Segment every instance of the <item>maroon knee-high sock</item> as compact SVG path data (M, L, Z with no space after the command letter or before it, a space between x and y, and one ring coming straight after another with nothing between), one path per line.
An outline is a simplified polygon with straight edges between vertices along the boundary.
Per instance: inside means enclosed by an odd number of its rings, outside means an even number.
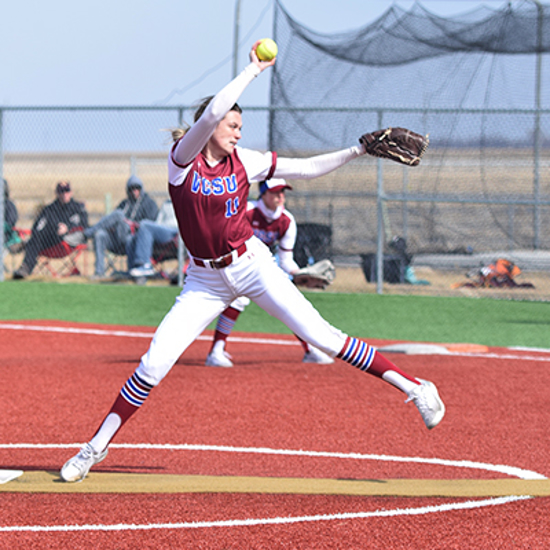
M408 380L417 384L421 383L415 378L407 374L381 354L376 350L374 359L369 368L367 372L368 372L382 379L384 373L390 370L395 372L399 374Z
M109 438L111 439L134 413L138 410L148 396L153 387L142 379L135 373L130 377L121 390L109 412L106 418L112 413L118 415L121 421L120 425L114 434ZM95 437L103 426L103 422L96 432Z
M241 312L235 308L229 307L220 314L217 322L213 341L212 348L216 342L221 340L226 341L234 326L236 321L239 316Z
M390 370L395 372L412 382L416 384L421 384L416 378L412 377L404 372L378 352L371 346L365 342L356 338L348 336L344 345L337 357L344 360L363 371L368 372L373 375L382 378L385 372Z

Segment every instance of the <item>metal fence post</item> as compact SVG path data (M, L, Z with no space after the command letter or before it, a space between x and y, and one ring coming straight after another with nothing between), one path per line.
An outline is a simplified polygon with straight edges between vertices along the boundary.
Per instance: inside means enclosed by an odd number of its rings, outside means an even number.
M185 258L184 257L185 247L181 236L178 230L178 253L177 251L178 258L178 286L183 288L184 276L184 270L183 272Z
M0 249L2 258L2 262L0 270L0 282L4 282L4 211L5 208L4 203L4 194L3 171L3 110L0 108Z
M542 82L541 78L542 68L542 49L543 31L544 13L543 8L539 0L533 0L536 5L538 13L537 22L537 50L535 94L535 110L534 147L534 224L534 241L533 245L535 250L538 250L540 246L540 229L541 225L540 204L540 157L541 139L540 120L541 98L541 90Z
M515 209L513 204L509 204L508 207L508 247L510 252L514 252L514 223Z
M408 188L409 176L408 167L403 166L403 175L402 192L405 199L403 203L402 217L403 231L403 237L407 243L408 241L408 222L409 208L408 201L406 200L408 193Z
M384 244L383 207L384 209L383 198L384 191L383 186L383 172L382 159L378 158L377 161L377 249L376 258L377 262L376 266L377 278L377 286L376 288L377 294L383 294L383 266ZM382 128L383 122L383 112L378 110L378 128Z

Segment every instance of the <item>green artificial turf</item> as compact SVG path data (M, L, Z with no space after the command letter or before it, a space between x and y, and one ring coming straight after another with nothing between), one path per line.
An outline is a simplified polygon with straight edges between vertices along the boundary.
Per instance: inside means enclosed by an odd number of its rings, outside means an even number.
M342 294L311 292L305 295L330 323L347 333L358 337L425 342L460 343L473 343L498 346L550 347L548 332L550 325L550 305L544 302L514 301L487 299L426 297L362 294ZM156 326L171 307L180 290L175 287L87 284L65 284L24 281L6 281L0 284L0 320L46 319L119 325ZM290 332L282 323L268 315L252 303L236 323L235 330L247 332L282 333Z

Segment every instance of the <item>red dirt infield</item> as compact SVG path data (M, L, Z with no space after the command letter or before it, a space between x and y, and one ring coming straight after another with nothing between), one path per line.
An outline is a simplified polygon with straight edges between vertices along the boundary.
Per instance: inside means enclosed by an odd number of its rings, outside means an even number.
M20 478L0 485L0 548L57 548L368 549L548 548L550 497L479 494L475 490L483 480L542 480L550 475L550 431L548 417L550 377L550 352L494 349L432 355L386 354L408 373L435 382L447 406L447 416L435 430L427 431L415 407L396 389L338 360L332 365L302 364L302 349L293 336L234 333L228 347L236 366L231 369L204 367L210 332L194 343L114 440L108 457L80 484L62 484L69 492L59 492L58 469L95 430L147 348L154 329L147 327L119 327L47 321L0 322L1 371L4 386L0 420L0 469L25 471ZM324 494L308 494L308 488L322 481L362 480L370 489L364 494L350 494L344 489ZM173 491L160 483L169 476L198 476L213 483L205 492ZM289 478L299 489L273 493L262 491L258 479ZM123 482L133 475L154 487L129 493ZM418 480L442 481L432 496L420 496ZM409 481L410 492L391 494L392 483ZM234 493L219 489L232 475L240 485ZM463 496L453 496L445 479L465 488ZM44 471L45 485L33 484ZM393 342L370 341L380 347Z

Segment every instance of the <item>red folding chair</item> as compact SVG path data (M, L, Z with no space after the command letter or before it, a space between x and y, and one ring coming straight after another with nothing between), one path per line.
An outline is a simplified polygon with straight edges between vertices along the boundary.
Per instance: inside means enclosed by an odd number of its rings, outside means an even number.
M43 250L39 254L37 265L35 269L37 273L48 273L55 277L63 277L80 275L81 271L77 264L77 260L82 257L84 262L84 271L87 272L86 263L86 255L82 253L87 250L87 244L82 244L72 247L63 240L58 244Z
M161 277L170 281L177 280L178 278L178 244L179 236L177 235L170 241L163 244L155 244L153 250L153 255L151 259L151 262L154 268ZM189 260L188 258L185 258L183 272L185 274Z

